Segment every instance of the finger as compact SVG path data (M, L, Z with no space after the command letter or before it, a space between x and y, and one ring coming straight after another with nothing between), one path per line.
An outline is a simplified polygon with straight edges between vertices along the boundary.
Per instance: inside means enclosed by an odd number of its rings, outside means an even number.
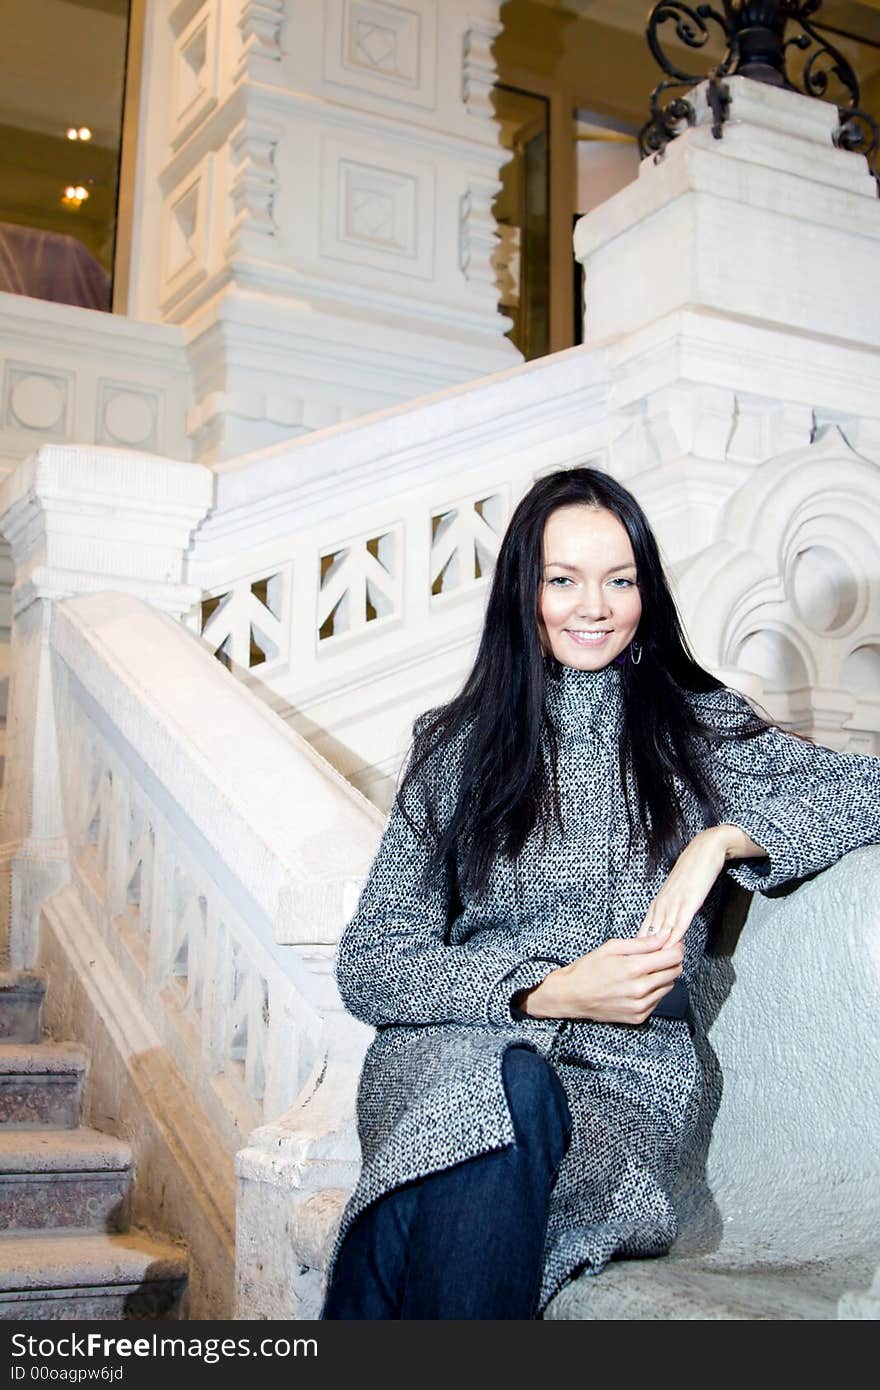
M658 972L646 977L640 997L644 999L650 999L656 994L659 999L669 992L681 975L681 967L674 967Z
M642 1001L642 1008L652 1012L662 1000L665 997L669 994L675 982L665 985L665 986L654 991Z
M669 932L669 941L676 941L681 939L692 922L697 906L691 901L677 898L665 904L659 903L653 915L655 928Z
M661 949L667 944L665 930L654 935L619 938L611 938L603 944L611 954L632 955L655 952Z
M656 899L651 902L646 912L638 931L638 937L656 934L656 929L653 924L654 920L654 910Z
M626 963L627 977L632 981L648 980L662 971L681 970L683 961L683 949L678 944L675 948L665 950L661 953L629 957Z
M659 988L666 988L672 986L681 973L681 966L677 963L666 966L663 970L639 975L632 975L628 988L633 995L638 998L645 998Z
M686 915L678 918L671 928L669 939L669 944L677 944L683 940L691 924L693 919L692 915Z
M662 893L654 900L645 918L645 936L660 936L670 928L670 907Z

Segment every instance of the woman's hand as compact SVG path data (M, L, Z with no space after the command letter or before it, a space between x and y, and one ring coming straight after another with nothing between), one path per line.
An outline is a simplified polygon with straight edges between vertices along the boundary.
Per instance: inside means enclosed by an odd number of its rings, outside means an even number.
M724 824L699 832L680 854L661 889L650 905L636 937L612 939L566 966L550 971L540 984L516 996L517 1006L530 1017L585 1019L607 1023L639 1024L645 1021L681 974L684 954L683 937L728 859L762 856L767 853L736 825Z
M699 832L680 854L662 887L649 906L638 933L639 938L667 932L670 943L681 941L697 912L703 904L726 861L735 857L747 857L765 854L738 826L723 824Z
M669 944L665 937L659 934L640 939L636 937L610 940L570 964L551 971L540 984L518 997L518 1007L530 1017L567 1018L621 1024L642 1024L681 974L684 949L680 943Z

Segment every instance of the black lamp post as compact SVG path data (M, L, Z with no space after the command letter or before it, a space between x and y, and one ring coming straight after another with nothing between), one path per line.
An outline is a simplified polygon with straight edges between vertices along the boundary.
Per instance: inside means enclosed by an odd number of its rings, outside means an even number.
M834 141L843 148L857 150L871 158L877 149L878 133L874 118L859 108L859 82L847 58L811 23L823 0L723 0L723 13L711 4L690 5L673 0L658 0L648 15L646 35L651 52L667 76L652 92L650 117L638 136L642 155L661 155L669 141L694 122L695 114L691 103L675 89L687 88L709 78L708 98L714 115L713 134L720 139L730 99L723 79L734 74L817 98L835 99L841 119ZM674 64L662 47L662 39L673 33L680 44L696 50L706 47L714 28L722 33L726 46L720 62L703 74L688 73ZM797 82L793 81L786 62L792 48L808 54Z

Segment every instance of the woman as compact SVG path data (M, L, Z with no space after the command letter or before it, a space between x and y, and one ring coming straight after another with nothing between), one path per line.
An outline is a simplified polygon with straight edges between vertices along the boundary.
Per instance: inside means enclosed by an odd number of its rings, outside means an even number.
M476 663L459 696L416 721L411 758L355 915L341 940L336 975L346 1008L378 1029L364 1063L357 1103L363 1172L343 1215L328 1282L324 1318L527 1318L541 1315L552 1296L580 1269L598 1272L611 1257L663 1254L677 1235L670 1190L700 1099L699 1071L686 1014L687 990L699 967L723 869L746 888L762 890L825 868L852 848L880 840L880 759L827 750L776 729L698 665L687 647L647 520L632 495L598 470L578 468L540 478L517 507L500 549Z

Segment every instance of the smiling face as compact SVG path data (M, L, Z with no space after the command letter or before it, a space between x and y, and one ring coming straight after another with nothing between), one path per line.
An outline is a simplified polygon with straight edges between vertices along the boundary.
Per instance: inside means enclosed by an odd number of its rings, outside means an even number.
M560 507L546 519L543 541L544 563L539 602L539 629L543 645L564 665L584 670L600 670L621 653L635 635L642 612L634 553L625 527L611 511L581 504Z

